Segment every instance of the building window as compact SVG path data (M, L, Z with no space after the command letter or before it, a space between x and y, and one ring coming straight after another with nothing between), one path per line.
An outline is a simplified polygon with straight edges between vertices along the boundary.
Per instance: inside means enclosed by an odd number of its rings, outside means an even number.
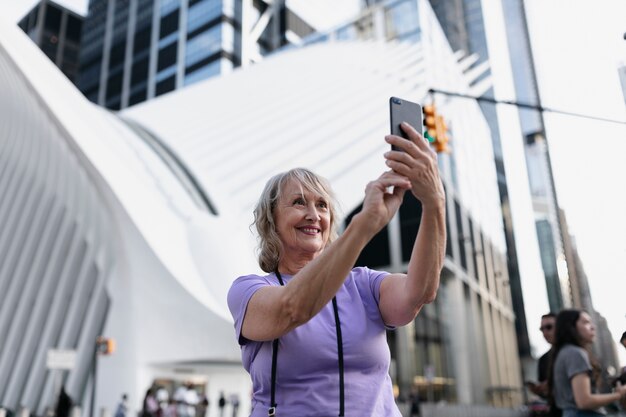
M97 85L96 87L84 93L85 97L90 101L94 103L98 103L99 88Z
M66 33L66 38L71 40L77 43L80 42L80 36L81 32L82 24L81 20L69 14L67 18Z
M192 6L190 1L190 6L188 14L187 32L190 33L206 23L219 17L222 12L222 4L220 1L210 0L205 0L198 2Z
M115 75L109 77L107 84L106 91L106 98L107 102L116 96L120 95L121 93L123 74L124 73L120 72Z
M109 71L122 64L124 60L125 56L126 46L126 41L122 40L111 47L109 61Z
M367 14L358 20L341 28L336 31L336 38L339 40L352 40L361 39L368 40L374 38L375 34L373 18L371 14Z
M131 87L147 80L148 76L149 64L149 57L145 55L145 57L134 62L133 63L131 71Z
M474 279L478 281L478 273L479 275L478 266L478 262L476 258L478 254L475 249L475 243L474 226L471 217L468 217L469 235L467 239L466 238L466 243L469 243L469 252L472 256L474 264Z
M164 80L169 77L176 74L177 70L176 66L172 65L156 74L155 79L157 83Z
M160 3L160 14L163 16L180 7L180 0L161 0Z
M137 6L136 19L136 23L138 26L142 26L145 24L151 24L151 21L153 13L153 0L146 1L139 1Z
M171 66L175 64L177 59L177 45L176 41L168 46L160 50L158 56L158 60L157 71L160 71Z
M402 260L407 263L410 259L414 244L421 221L422 211L421 203L409 192L404 194L404 200L399 210L401 239L402 255Z
M218 52L221 50L222 41L221 34L221 26L216 26L199 35L188 41L185 53L185 66L189 67L205 58Z
M424 377L429 372L433 372L434 377L453 378L448 365L447 360L446 342L443 336L445 334L442 323L439 317L443 317L441 303L438 298L432 303L425 306L416 318L414 322L415 330L415 346L416 372L418 376ZM419 378L417 385L421 395L426 399L428 388L432 388L433 399L438 401L445 399L449 400L453 398L453 386L446 384L428 387L427 383L423 378Z
M78 84L80 90L84 92L87 96L87 92L94 88L98 89L99 83L101 66L101 62L96 62L89 67L82 69L80 72Z
M214 61L185 76L184 86L190 85L194 83L211 77L217 75L221 74L221 68L223 61L230 62L230 61L224 59L220 59L222 60Z
M44 53L54 62L56 62L56 55L58 47L58 41L59 43L58 35L46 31L44 34L44 39L41 48Z
M147 90L144 86L144 88L134 92L130 95L128 105L129 106L145 101L147 98Z
M151 32L152 26L148 26L137 30L134 35L134 43L133 52L135 55L140 53L150 48L151 36Z
M387 225L379 233L375 235L361 252L354 266L365 266L375 268L387 267L391 264L388 230ZM350 223L353 217L362 210L362 204L346 217L346 226Z
M456 199L454 203L456 221L457 225L458 237L459 249L460 259L460 263L463 269L467 271L467 262L465 248L465 244L466 236L464 235L464 231L462 219L462 214L460 205Z
M62 14L60 10L54 7L48 6L45 10L45 15L44 28L49 31L58 32L60 28Z
M176 85L175 76L171 76L171 77L157 83L156 88L156 96L158 96L166 93L175 89L175 83Z
M485 273L485 278L487 288L493 290L492 285L493 284L492 277L493 279L492 273L488 267L487 254L491 255L490 250L490 244L487 237L486 238L482 231L480 233L480 238L482 246L482 252L481 250L483 264Z
M161 39L172 33L176 32L178 30L179 18L179 10L176 10L168 15L161 18L160 27L160 33L159 38Z
M393 39L404 39L419 32L419 18L417 6L417 2L411 0L407 1L396 2L385 8L385 18L386 36L388 40Z
M111 110L120 110L121 106L121 101L120 96L116 96L106 103L106 107Z

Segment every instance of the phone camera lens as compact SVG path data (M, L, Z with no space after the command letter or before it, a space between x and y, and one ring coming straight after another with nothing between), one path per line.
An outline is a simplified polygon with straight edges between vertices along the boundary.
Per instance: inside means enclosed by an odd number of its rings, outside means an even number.
M392 100L394 104L396 104L401 105L402 103L402 101L401 100L397 98L393 98Z

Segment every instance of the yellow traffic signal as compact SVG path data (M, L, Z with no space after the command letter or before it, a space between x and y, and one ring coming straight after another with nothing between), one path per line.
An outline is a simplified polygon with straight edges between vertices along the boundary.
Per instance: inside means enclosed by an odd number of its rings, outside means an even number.
M425 129L424 136L428 141L432 143L436 141L437 130L436 129L436 118L437 118L435 105L433 104L429 105L423 105L424 123Z
M448 146L449 138L447 135L447 126L444 119L442 115L436 115L435 120L435 129L436 131L435 140L433 144L435 151L439 153L444 152L449 153L450 149Z
M103 355L109 355L115 352L116 345L115 340L110 338L98 337L96 340L96 352Z

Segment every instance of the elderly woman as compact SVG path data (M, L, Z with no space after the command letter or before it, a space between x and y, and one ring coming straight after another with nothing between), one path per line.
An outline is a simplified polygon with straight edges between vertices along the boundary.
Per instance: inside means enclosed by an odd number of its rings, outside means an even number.
M236 335L241 346L243 363L253 382L252 416L400 416L394 400L389 374L390 354L385 330L410 323L425 303L432 302L436 296L445 250L445 198L435 154L424 139L407 124L402 124L410 140L389 134L384 140L400 149L384 154L389 171L367 185L362 210L354 217L341 236L337 236L337 217L334 197L327 182L306 169L294 169L271 178L264 189L255 211L255 223L260 239L259 264L268 275L250 275L239 277L233 284L228 295L228 304L235 321ZM390 220L397 211L408 189L422 203L422 218L406 274L392 274L353 266L363 248Z
M553 346L553 361L550 367L548 385L552 399L558 408L563 409L563 417L585 417L602 416L606 414L604 407L614 402L623 401L626 397L626 387L618 384L613 393L598 393L597 385L600 368L598 362L588 353L595 337L595 327L589 314L585 311L573 309L562 310L557 316L556 323L555 342Z

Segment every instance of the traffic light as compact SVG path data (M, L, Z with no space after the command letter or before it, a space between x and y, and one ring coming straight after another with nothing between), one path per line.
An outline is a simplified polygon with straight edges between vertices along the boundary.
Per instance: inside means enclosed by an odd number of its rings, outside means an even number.
M98 337L96 340L96 351L98 354L107 355L114 353L116 347L115 340L110 338Z
M449 138L447 135L447 126L444 119L442 115L437 115L435 120L436 130L436 137L433 145L437 153L445 152L449 154L450 150L448 146Z
M425 128L424 133L424 137L431 143L435 142L437 133L436 128L436 109L433 103L430 105L423 105L424 124Z
M447 144L449 142L449 138L447 135L447 126L443 117L443 116L437 114L434 104L423 105L424 123L425 128L424 132L424 136L433 146L436 152L451 152Z

